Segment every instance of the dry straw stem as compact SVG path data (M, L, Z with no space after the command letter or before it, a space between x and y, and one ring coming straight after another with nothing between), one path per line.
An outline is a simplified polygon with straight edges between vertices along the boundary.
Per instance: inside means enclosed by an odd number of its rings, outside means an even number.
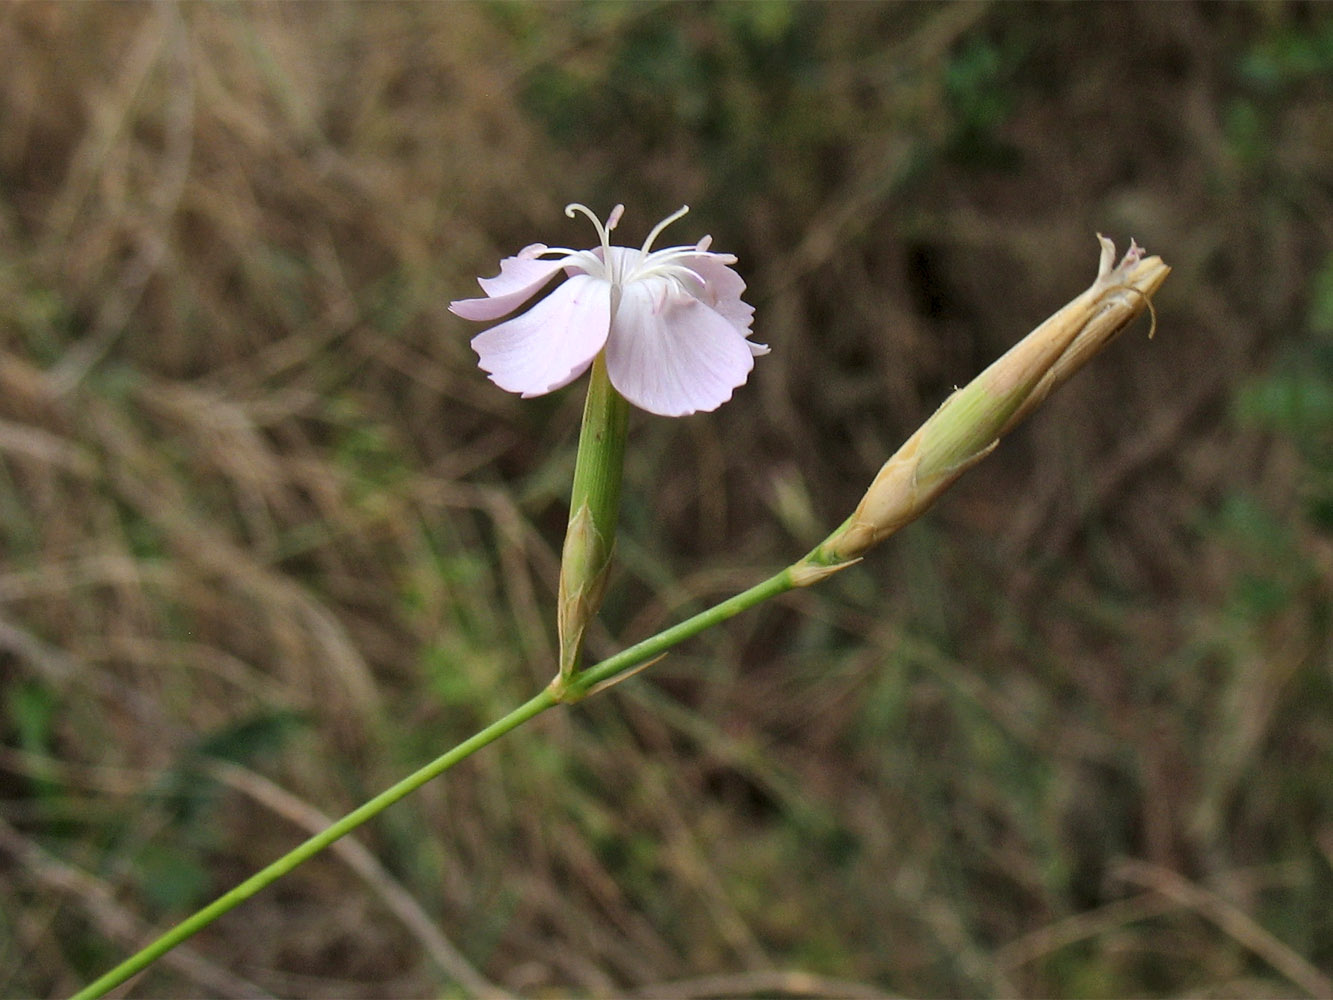
M1314 998L1333 998L1333 980L1262 926L1241 909L1221 896L1184 878L1174 871L1141 861L1125 859L1117 867L1114 874L1120 880L1150 889L1179 906L1193 911L1216 926L1235 941L1262 958L1294 984Z
M794 568L798 585L808 585L862 557L863 553L924 513L957 478L991 452L998 441L1144 311L1152 309L1151 298L1171 271L1157 255L1145 258L1135 243L1116 266L1114 243L1099 235L1101 255L1097 278L1087 290L1060 309L962 389L955 391L898 451L883 466L852 516Z

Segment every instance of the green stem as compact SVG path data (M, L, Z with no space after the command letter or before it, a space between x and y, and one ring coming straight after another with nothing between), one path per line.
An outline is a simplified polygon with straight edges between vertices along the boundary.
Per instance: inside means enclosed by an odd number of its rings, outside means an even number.
M771 577L730 598L624 650L570 678L558 677L547 689L348 814L214 901L75 994L71 1000L96 1000L141 971L170 950L305 861L462 760L560 702L573 702L605 688L641 665L647 665L679 643L766 600L802 585L791 565Z
M599 528L610 537L614 537L620 495L629 405L610 382L604 354L598 354L593 363L590 376L571 491L571 512L586 502L590 502Z
M189 917L74 995L72 1000L95 1000L141 971L170 950L305 861L460 761L555 705L557 701L550 691L543 691L530 700L346 815Z
M616 536L628 418L628 404L610 382L603 353L594 359L589 381L571 493L569 523L563 548L559 583L557 621L560 646L559 675L568 678L578 670L587 627L599 609L610 572Z
M677 644L764 601L800 586L791 566L742 592L618 653L595 665L579 672L571 678L558 678L552 687L561 701L575 701L604 688L631 669L649 663Z

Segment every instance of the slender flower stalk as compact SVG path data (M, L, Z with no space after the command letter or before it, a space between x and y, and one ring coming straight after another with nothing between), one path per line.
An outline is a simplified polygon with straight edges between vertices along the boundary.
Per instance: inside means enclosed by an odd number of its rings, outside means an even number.
M795 564L735 595L580 672L555 694L564 702L573 702L606 689L659 659L674 646L763 602L804 585Z
M550 691L543 690L523 704L344 816L178 924L133 955L73 995L71 1000L96 1000L145 969L162 956L275 881L426 783L487 745L558 703Z
M555 683L497 721L467 739L338 820L189 917L73 995L71 1000L97 1000L150 966L153 962L277 880L434 778L491 743L563 701L572 702L602 690L656 660L675 645L770 598L797 587L790 566L766 580L651 637L629 647L602 662L578 673L566 683Z

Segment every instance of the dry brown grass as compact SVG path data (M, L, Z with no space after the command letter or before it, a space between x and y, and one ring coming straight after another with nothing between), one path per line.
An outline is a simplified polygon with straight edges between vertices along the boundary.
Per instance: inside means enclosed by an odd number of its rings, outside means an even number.
M939 510L856 570L694 642L612 696L544 717L397 807L344 853L320 858L226 918L136 984L133 995L415 996L494 989L525 995L1330 994L1331 545L1308 500L1328 465L1298 439L1231 419L1237 393L1284 356L1316 357L1313 277L1329 264L1330 14L1321 7L799 5L32 5L0 8L0 693L0 994L66 993L292 844L321 815L339 814L543 685L553 671L552 608L579 393L520 402L486 383L447 304L519 245L587 242L562 205L626 203L629 238L685 201L695 209L673 232L738 252L772 354L733 403L709 418L633 420L618 575L590 652L603 655L800 554L852 506L882 459L947 393L1092 277L1097 229L1162 253L1173 267L1154 343L1123 341L958 487Z

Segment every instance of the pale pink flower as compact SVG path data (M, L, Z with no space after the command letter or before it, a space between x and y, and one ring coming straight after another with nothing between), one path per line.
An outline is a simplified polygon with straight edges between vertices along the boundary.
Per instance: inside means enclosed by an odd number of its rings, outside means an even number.
M479 334L471 342L483 369L499 387L531 398L558 389L581 375L603 349L610 383L632 404L661 416L678 416L715 409L746 381L755 357L767 353L768 347L748 341L754 309L740 299L746 284L731 267L738 258L709 251L711 236L692 247L677 246L651 251L651 245L665 227L688 212L687 206L656 224L640 250L610 245L609 237L624 209L616 205L605 225L584 205L568 205L565 214L585 213L595 224L602 245L585 251L534 244L501 261L499 276L479 279L485 297L452 301L450 311L475 322L497 320L525 304L563 269L568 280L524 312Z

